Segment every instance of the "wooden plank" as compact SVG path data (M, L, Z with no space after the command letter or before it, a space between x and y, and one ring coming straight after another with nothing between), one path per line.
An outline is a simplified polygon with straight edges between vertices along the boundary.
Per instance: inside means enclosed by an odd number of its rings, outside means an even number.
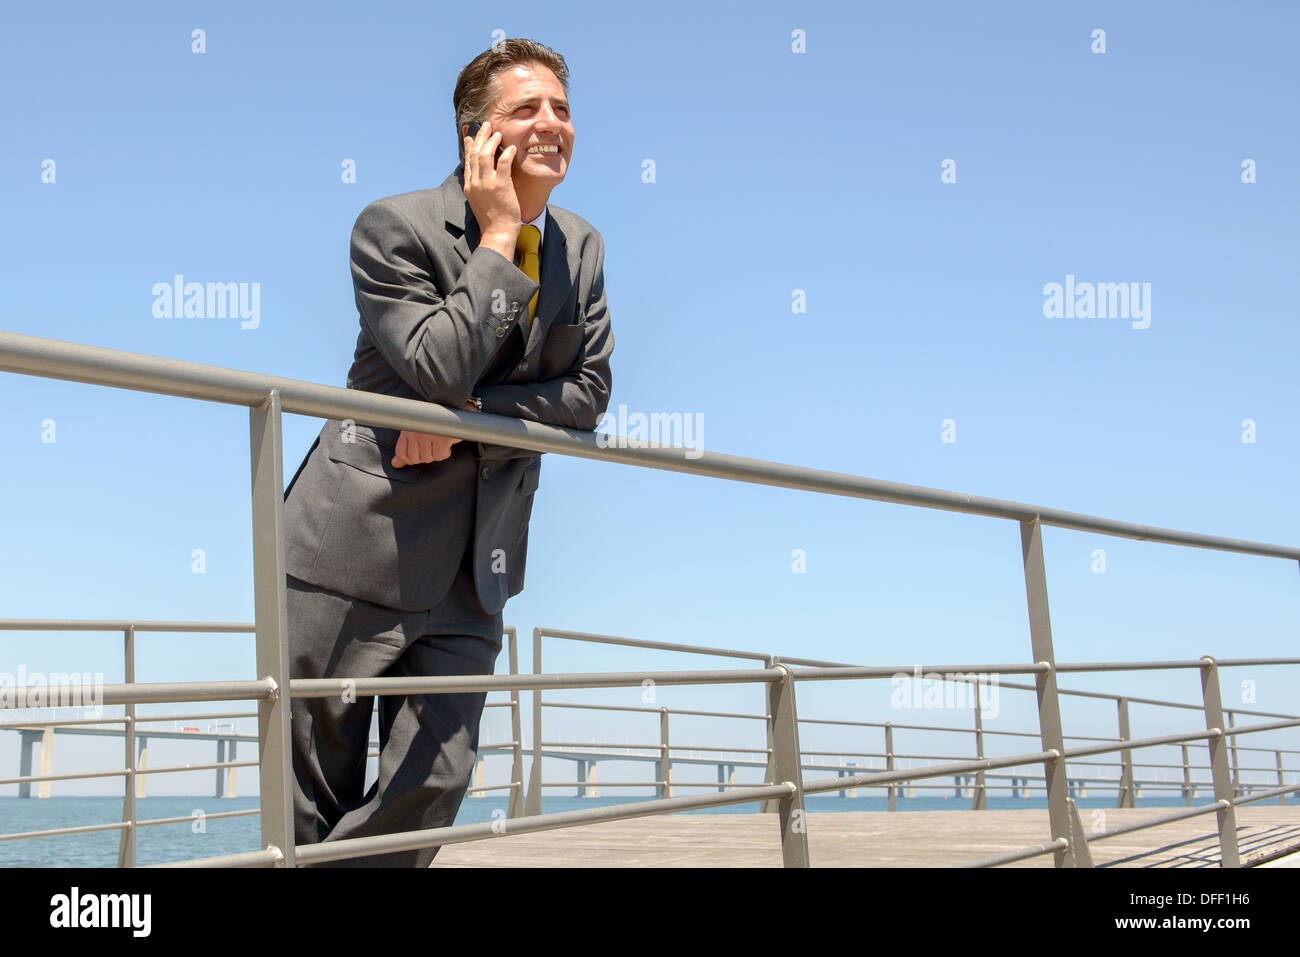
M609 822L533 834L509 835L495 839L443 847L431 866L514 867L780 867L782 859L775 816L757 814L680 814ZM1048 841L1050 837L1046 809L1024 810L899 812L825 812L807 814L811 864L815 867L936 867L974 860ZM1218 840L1214 813L1089 844L1097 867L1218 867ZM1300 844L1300 807L1271 806L1237 808L1238 835L1243 862ZM1085 829L1110 828L1169 813L1169 809L1136 808L1104 809L1099 817L1085 807L1079 810ZM1051 854L1006 866L1052 867Z

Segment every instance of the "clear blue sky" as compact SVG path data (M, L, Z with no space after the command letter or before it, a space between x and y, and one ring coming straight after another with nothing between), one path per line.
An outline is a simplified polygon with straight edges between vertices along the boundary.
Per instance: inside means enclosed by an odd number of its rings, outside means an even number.
M17 332L343 386L359 328L346 256L353 219L373 199L440 184L457 162L451 92L458 70L503 31L552 45L569 61L576 148L569 175L550 200L592 222L607 241L606 285L615 338L613 408L702 415L707 449L1221 535L1299 545L1296 273L1300 195L1293 4L686 4L601 8L587 4L261 4L11 5L0 23L1 328ZM1002 521L546 456L532 523L527 587L505 610L523 634L542 626L890 665L1029 660L1029 641L1017 526ZM0 373L1 617L251 620L253 607L246 409ZM1296 655L1300 584L1295 563L1045 530L1046 556L1058 660ZM141 637L137 676L146 681L252 677L251 638ZM179 273L192 280L260 283L261 322L154 318L151 287ZM118 637L0 636L0 670L97 671L121 680ZM1076 281L1151 283L1151 322L1044 317L1044 285ZM563 670L705 667L707 661L548 644L548 667ZM803 714L884 719L888 686L808 685ZM1197 678L1193 674L1068 678L1063 685L1198 700ZM659 704L757 708L754 689L660 689ZM1256 680L1259 709L1295 710L1297 668L1230 676ZM614 719L582 732L575 711L550 719L578 734L654 738L655 722ZM285 417L286 480L318 433L320 420ZM1080 705L1066 716L1076 734L1113 732L1110 708ZM1025 696L1001 707L1007 728L1035 728ZM556 696L638 704L639 690ZM709 743L728 732L695 724L679 739ZM488 741L506 737L504 711L484 721ZM848 741L810 728L805 748ZM2 735L0 769L11 767L15 735ZM1144 712L1134 733L1173 729ZM1090 52L1092 30L1105 29L1106 53ZM191 53L193 29L206 31L206 53ZM1092 572L1094 548L1106 549L1106 574ZM206 551L206 574L190 571L195 548ZM806 291L807 313L791 312L794 289ZM793 550L805 550L807 573L791 572ZM956 421L956 443L941 442L943 420ZM806 32L806 53L791 52L793 30ZM44 420L55 420L57 442L41 442ZM1244 160L1255 161L1257 182L1242 183Z

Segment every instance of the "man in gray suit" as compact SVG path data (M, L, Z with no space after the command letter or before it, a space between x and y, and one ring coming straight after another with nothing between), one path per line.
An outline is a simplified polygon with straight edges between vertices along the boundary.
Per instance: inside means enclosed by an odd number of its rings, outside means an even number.
M566 174L573 146L565 60L546 46L514 38L485 51L462 70L453 95L462 162L441 186L380 199L362 210L351 236L351 266L361 327L347 387L592 431L610 402L613 339L603 284L603 239L587 221L546 201ZM291 678L491 674L501 646L503 606L523 588L529 521L541 471L540 453L330 419L286 490L284 520ZM474 771L484 693L379 696L379 780L362 794L374 697L294 699L292 706L296 841L305 844L450 825ZM429 866L438 848L342 860L339 865Z

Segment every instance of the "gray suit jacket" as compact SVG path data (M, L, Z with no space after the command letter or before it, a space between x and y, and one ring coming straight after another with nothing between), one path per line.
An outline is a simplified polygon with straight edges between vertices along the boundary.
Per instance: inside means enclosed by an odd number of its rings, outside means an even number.
M603 284L603 238L588 222L568 211L549 204L540 260L540 296L534 320L529 322L528 303L539 285L497 251L479 246L479 229L463 191L463 169L459 165L440 187L382 198L362 210L351 235L351 267L361 328L347 387L459 407L474 393L482 398L484 412L591 431L608 405L612 383L610 359L614 343ZM449 590L472 538L475 585L485 611L495 614L524 585L529 521L541 471L541 453L466 441L453 444L451 457L439 462L393 468L397 430L328 420L285 493L285 564L290 575L343 594L407 612L432 609Z

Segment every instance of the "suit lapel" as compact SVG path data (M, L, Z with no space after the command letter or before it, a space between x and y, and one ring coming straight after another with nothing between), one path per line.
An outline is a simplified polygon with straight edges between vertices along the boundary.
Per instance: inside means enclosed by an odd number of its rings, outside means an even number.
M471 252L478 244L480 237L479 228L463 192L463 166L458 165L443 183L439 189L444 208L444 216L448 229L454 240L454 248L462 261L467 261Z
M546 331L556 318L558 311L569 298L580 264L568 250L567 237L548 207L539 265L540 291L536 314L533 318L525 354L531 353L544 339ZM440 187L446 223L457 253L466 262L480 239L479 227L463 191L463 167L458 165Z

